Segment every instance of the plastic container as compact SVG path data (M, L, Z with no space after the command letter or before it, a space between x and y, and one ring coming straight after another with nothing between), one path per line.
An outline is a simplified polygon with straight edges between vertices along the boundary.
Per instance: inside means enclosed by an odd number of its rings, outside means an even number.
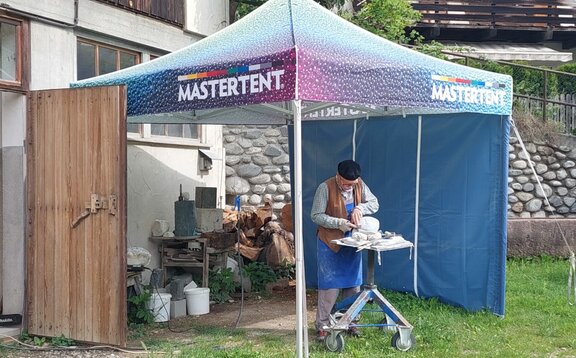
M191 288L189 289L185 289L184 292L186 297L187 311L187 315L200 315L209 313L209 298L210 288Z
M154 322L165 322L169 320L170 316L170 309L171 293L154 292L149 301L148 306L151 311L154 317Z

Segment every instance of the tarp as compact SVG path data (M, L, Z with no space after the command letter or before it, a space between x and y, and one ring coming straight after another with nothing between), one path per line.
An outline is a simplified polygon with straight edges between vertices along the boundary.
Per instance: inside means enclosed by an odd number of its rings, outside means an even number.
M386 254L385 265L378 274L380 286L414 292L423 297L432 297L473 310L487 308L498 314L504 314L506 193L508 128L512 105L512 78L508 76L466 67L424 55L383 39L355 26L310 0L270 0L242 20L188 47L150 62L110 74L73 83L72 87L127 84L129 122L173 123L286 124L293 126L293 189L297 274L298 343L306 332L302 329L303 271L303 235L306 239L307 282L315 286L315 230L309 223L311 193L321 181L333 174L339 160L355 157L364 168L365 179L380 198L381 208L378 217L383 220L383 229L399 232L416 244L412 260L403 252ZM339 122L330 120L367 118L355 137L350 127L355 121ZM314 123L302 130L302 121Z
M307 122L303 124L303 194L303 211L310 212L316 186L335 174L336 162L355 156L363 170L363 179L379 199L381 209L373 216L379 219L381 229L398 233L415 244L415 248L380 253L382 264L375 267L375 281L378 287L415 293L422 297L438 297L441 301L474 311L486 308L498 314L504 314L505 262L506 255L507 171L509 121L501 116L478 114L431 115L361 119L353 121ZM316 287L316 247L315 226L309 216L305 216L303 226L306 259L307 285Z

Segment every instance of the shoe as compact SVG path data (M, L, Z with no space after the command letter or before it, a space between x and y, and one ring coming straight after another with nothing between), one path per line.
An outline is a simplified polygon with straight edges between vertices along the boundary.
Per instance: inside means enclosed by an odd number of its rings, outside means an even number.
M350 327L347 331L348 335L356 338L361 337L361 333L359 329L360 328L354 327Z
M316 340L319 342L324 342L327 335L327 332L323 330L318 330L317 333Z

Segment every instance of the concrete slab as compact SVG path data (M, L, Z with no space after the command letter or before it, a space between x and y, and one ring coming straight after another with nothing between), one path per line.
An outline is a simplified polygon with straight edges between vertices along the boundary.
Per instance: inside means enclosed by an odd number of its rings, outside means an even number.
M18 337L21 332L21 326L15 326L11 327L0 327L0 342L5 342L12 341L9 337L19 338Z
M223 226L223 209L215 208L210 209L202 208L196 208L196 225L197 229L201 232L210 232L215 231L222 230Z

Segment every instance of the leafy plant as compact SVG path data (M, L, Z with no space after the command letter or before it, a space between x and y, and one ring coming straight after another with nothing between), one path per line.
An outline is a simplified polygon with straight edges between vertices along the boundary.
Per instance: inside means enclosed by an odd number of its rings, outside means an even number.
M69 338L67 338L62 334L61 336L52 338L50 341L51 345L58 347L69 347L74 345L75 341Z
M564 94L576 94L576 76L562 75L558 74L558 92ZM564 64L558 67L557 70L560 71L573 74L576 74L576 63L567 63L569 64Z
M377 35L398 43L408 43L412 41L421 42L422 36L413 30L406 35L406 29L417 23L421 19L422 14L412 8L409 1L405 0L373 0L364 3L358 12L351 14L341 14L341 16L359 26Z
M152 293L150 289L144 288L141 294L131 296L128 300L128 324L149 324L154 322L154 316L148 305L151 297L152 297Z
M25 330L23 330L19 338L20 341L31 345L38 346L43 346L46 342L46 338L37 336L31 335Z
M431 42L425 43L418 41L414 49L421 53L445 60L448 60L448 56L442 52L447 49L442 43L432 40ZM450 51L454 51L454 49L449 49Z
M209 275L209 279L208 284L210 291L210 296L212 300L218 303L226 302L231 299L231 295L236 289L237 285L234 280L232 269L228 268L218 268L220 269L210 270Z
M242 268L245 275L250 279L252 286L252 290L256 292L261 292L265 290L267 283L274 282L277 280L276 274L272 268L264 263L260 262L253 262L246 265Z
M285 259L284 259L280 265L274 271L278 279L282 278L295 279L295 265L289 262Z

